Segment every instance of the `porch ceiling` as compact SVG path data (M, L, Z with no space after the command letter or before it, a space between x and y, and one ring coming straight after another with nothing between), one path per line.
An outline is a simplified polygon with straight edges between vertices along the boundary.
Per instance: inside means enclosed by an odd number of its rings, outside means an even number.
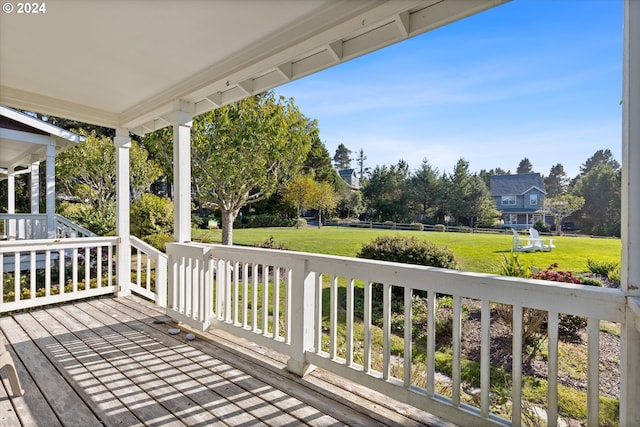
M32 14L0 13L0 104L115 128L128 128L140 134L166 126L176 101L181 100L193 104L194 113L198 114L271 88L489 8L508 0L310 0L172 1L120 0L106 1L48 0L45 13Z

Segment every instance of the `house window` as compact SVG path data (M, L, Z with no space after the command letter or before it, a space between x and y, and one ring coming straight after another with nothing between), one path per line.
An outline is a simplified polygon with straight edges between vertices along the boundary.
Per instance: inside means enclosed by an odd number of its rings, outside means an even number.
M530 205L537 205L538 203L538 195L536 194L531 194L530 197Z
M502 202L501 200L502 205L516 205L516 196L502 196Z
M518 224L518 219L517 214L508 214L506 217L506 224L511 224L509 225Z

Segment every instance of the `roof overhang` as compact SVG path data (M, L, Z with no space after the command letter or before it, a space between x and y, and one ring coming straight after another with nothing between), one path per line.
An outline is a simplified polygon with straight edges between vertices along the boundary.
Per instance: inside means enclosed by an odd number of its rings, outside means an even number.
M14 110L5 106L0 105L0 177L6 176L9 168L25 167L34 162L42 161L46 159L47 146L53 146L57 153L84 140L81 136L45 122L39 119Z
M508 0L250 0L234 1L120 0L104 1L50 0L46 3L46 12L34 15L0 14L0 104L113 128L125 128L141 134L169 125L178 105L189 105L190 113L196 115L272 88L503 3Z

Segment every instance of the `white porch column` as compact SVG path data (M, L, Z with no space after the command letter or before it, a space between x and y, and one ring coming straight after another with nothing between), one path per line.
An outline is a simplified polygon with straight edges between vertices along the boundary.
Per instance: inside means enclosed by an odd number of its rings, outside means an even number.
M46 203L47 225L47 237L51 239L56 238L55 211L55 152L56 144L53 139L46 147Z
M640 115L640 0L624 0L623 87L622 150L622 201L621 230L622 243L621 288L628 297L626 326L622 332L623 344L621 351L621 383L620 426L640 425L640 262L640 188Z
M30 178L30 191L31 213L34 214L39 214L39 203L40 199L39 186L39 162L38 158L34 156L31 161Z
M131 254L130 243L130 177L129 150L131 146L131 141L128 130L119 128L116 131L114 142L116 149L116 198L117 202L116 219L116 232L119 238L119 242L117 250L117 285L116 296L122 296L130 295Z
M15 170L13 167L9 167L7 171L7 214L15 214ZM6 231L7 237L10 241L17 238L16 233L16 223L15 219L10 219L8 222L8 230Z
M189 242L191 239L191 173L190 136L193 114L193 105L183 101L176 101L174 111L171 116L171 122L173 125L173 156L174 178L174 240L177 242Z

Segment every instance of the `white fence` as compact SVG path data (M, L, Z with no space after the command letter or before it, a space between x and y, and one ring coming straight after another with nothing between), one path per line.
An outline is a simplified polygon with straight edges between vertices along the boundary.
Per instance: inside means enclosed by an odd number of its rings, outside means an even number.
M588 378L587 404L589 425L598 425L599 405L599 333L601 321L617 323L624 329L626 299L620 290L462 272L426 267L284 251L207 245L173 243L167 245L169 258L168 314L203 330L210 325L289 355L289 370L303 374L312 366L317 366L462 425L520 425L524 417L531 415L522 411L523 311L533 309L547 312L548 322L547 331L548 386L546 414L550 427L558 424L558 327L562 313L587 318ZM492 389L490 355L491 348L490 321L497 304L504 304L513 312L512 367L511 388L507 391L512 403L510 420L498 417L491 410ZM476 403L465 401L463 394L461 343L462 337L461 324L465 307L470 301L480 306L480 384ZM452 312L450 392L441 395L437 386L436 351L436 301L443 295L451 296ZM425 297L428 308L425 359L414 359L416 341L411 335L415 326L412 297L418 293ZM399 318L404 320L401 349L397 348L397 332L391 324ZM372 305L382 300L381 319L373 318L378 312ZM623 396L624 401L637 401L638 396ZM630 375L621 364L621 376ZM418 367L424 375L411 375ZM398 293L403 293L402 304L398 304Z
M42 240L0 241L0 278L3 288L3 298L0 302L0 313L83 298L113 293L115 288L115 249L118 237L88 237L57 240Z
M48 216L45 214L0 214L0 240L27 240L44 239L48 238ZM55 237L60 238L91 237L97 237L94 233L76 224L60 215L54 215L55 229Z
M131 257L132 261L130 290L135 293L154 301L161 307L166 307L167 265L167 256L163 253L138 238L130 236L131 248Z

